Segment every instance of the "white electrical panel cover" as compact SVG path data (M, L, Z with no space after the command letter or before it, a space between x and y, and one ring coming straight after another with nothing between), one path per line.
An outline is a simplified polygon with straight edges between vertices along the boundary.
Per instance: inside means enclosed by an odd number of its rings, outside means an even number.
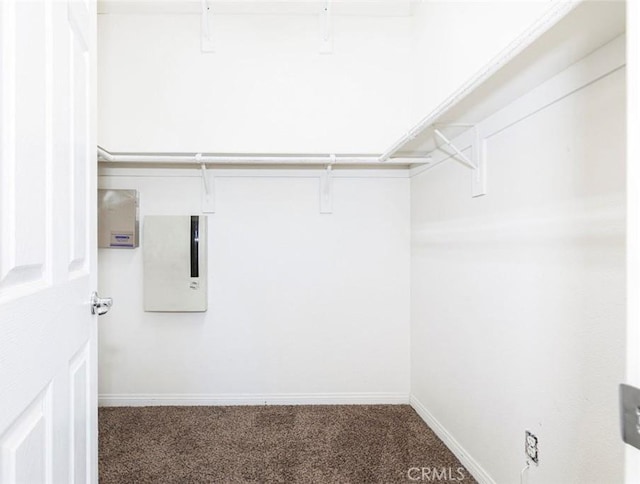
M143 231L144 279L144 310L163 312L201 312L207 310L207 233L206 216L145 216Z

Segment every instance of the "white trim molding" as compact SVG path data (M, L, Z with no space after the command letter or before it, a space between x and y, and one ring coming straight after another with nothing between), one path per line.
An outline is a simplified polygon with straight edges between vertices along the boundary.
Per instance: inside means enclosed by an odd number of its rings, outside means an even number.
M227 406L250 405L334 405L341 404L345 405L400 404L409 404L409 395L402 393L393 393L374 392L370 393L316 393L266 394L103 394L99 395L99 406L104 407L135 406Z
M426 408L414 395L410 395L410 404L412 407L424 421L452 452L465 467L470 474L481 484L497 484L488 473L464 448Z

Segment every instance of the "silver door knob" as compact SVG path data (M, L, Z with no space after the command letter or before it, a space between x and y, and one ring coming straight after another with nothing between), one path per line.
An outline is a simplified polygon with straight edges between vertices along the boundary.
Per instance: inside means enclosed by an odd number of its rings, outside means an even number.
M91 299L91 313L93 314L102 315L107 313L113 304L113 298L102 298L98 296L97 292L93 292Z

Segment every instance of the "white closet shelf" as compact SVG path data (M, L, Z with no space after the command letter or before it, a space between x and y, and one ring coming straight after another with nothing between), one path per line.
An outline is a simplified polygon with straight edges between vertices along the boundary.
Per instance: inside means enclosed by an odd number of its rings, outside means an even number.
M446 130L449 138L454 138L576 62L603 45L625 32L625 3L617 1L585 1L557 2L536 22L488 64L435 109L413 127L380 156L381 161L395 157L427 156L440 146L435 130Z
M326 166L346 165L351 166L378 167L391 165L408 167L412 165L429 163L430 159L424 157L392 158L381 162L379 155L344 155L334 154L321 155L299 154L258 155L254 154L218 154L196 153L132 153L110 152L98 145L98 161L117 164L124 163L157 165L166 164L224 165L228 166L241 165L284 165L288 166L297 165Z

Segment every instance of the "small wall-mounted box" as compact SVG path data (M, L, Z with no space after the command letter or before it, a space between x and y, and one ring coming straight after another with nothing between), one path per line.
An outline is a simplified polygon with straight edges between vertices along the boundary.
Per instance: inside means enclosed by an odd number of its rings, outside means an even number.
M144 285L144 310L162 312L203 312L207 310L207 233L206 216L194 215L190 216L145 216L143 231Z
M98 189L98 248L134 248L139 247L138 190L112 189Z

